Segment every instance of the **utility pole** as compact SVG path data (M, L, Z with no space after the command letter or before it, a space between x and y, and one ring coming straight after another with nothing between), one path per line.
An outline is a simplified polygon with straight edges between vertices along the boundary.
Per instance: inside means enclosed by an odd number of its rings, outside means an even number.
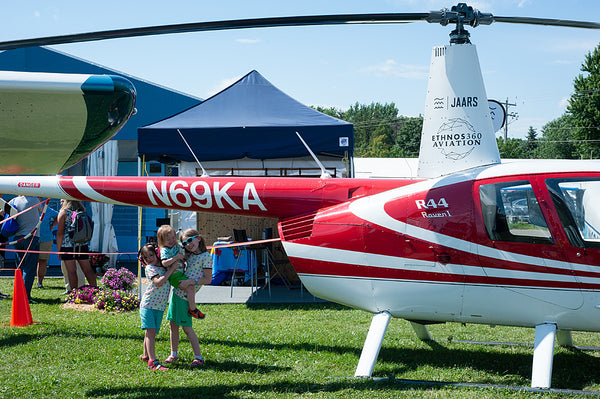
M514 118L518 117L518 113L510 113L509 110L509 106L516 106L516 104L514 103L509 103L507 98L505 103L504 104L505 109L506 113L506 118L504 128L504 139L505 143L507 141L508 131L509 117Z

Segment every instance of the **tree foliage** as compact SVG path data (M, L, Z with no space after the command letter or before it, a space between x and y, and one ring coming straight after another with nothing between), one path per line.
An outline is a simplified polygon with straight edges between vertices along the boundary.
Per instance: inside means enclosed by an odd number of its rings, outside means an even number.
M535 129L531 126L530 126L528 131L527 140L525 144L526 153L525 155L530 158L534 154L536 149L538 145L537 138L537 133Z
M397 117L398 111L394 103L388 104L371 103L370 105L363 105L356 103L345 112L344 119L354 124L355 148L355 156L378 157L388 157L395 142L393 123Z
M417 117L401 117L398 122L400 126L396 134L395 149L398 157L418 157L420 148L421 136L423 124L423 116Z
M512 159L519 159L526 158L527 150L527 142L524 140L516 138L509 138L505 141L503 137L498 137L496 140L501 158Z
M356 103L345 111L333 107L329 108L317 107L315 109L330 116L353 123L354 127L354 155L358 157L418 157L423 118L399 116L398 111L394 103L388 104L372 103L368 105Z
M576 147L574 143L573 132L571 128L573 125L573 115L566 113L560 117L544 125L542 129L542 138L538 141L538 145L535 151L535 158L552 159L573 159L578 157Z
M573 117L573 123L575 127L572 135L574 139L579 140L576 146L579 153L582 157L587 157L594 154L600 155L600 44L592 52L588 53L581 67L583 74L579 74L574 81L574 92L569 101L568 110Z

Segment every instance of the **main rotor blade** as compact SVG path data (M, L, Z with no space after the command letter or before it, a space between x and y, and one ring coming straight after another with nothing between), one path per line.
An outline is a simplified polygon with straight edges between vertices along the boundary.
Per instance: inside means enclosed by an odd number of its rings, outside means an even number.
M0 42L0 50L6 50L19 48L83 42L122 38L179 33L239 29L273 27L319 25L405 23L426 20L430 13L383 13L381 14L353 14L279 17L233 20L178 24L112 30L37 38Z
M514 23L518 24L541 25L567 27L581 28L590 29L600 29L600 23L592 22L556 19L539 18L525 17L509 17L493 16L493 22Z
M256 28L294 26L356 24L385 24L424 21L446 25L450 23L456 23L459 18L462 22L472 26L483 24L488 25L494 22L557 26L593 29L600 29L600 23L580 21L524 17L501 17L486 13L481 13L468 7L468 12L443 10L420 13L391 13L324 15L277 17L233 20L202 22L154 26L111 30L74 34L0 42L0 50L7 50L26 47L42 46L123 38L179 33Z

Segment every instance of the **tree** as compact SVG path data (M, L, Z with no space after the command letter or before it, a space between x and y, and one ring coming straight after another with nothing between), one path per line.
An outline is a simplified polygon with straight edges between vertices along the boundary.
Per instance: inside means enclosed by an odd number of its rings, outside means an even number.
M313 107L318 111L333 117L352 123L354 127L354 155L358 157L398 157L413 156L418 153L420 142L420 132L422 125L422 117L414 118L398 117L398 111L394 103L388 104L372 103L368 105L360 104L356 102L346 112L335 108Z
M527 138L527 142L525 144L526 157L529 158L534 158L535 156L535 151L538 145L537 140L537 133L535 129L531 126L530 125L528 132Z
M501 158L516 159L520 159L527 158L527 145L526 141L521 139L515 138L508 138L505 142L503 137L498 137L497 142L498 148Z
M334 107L325 108L323 107L318 106L316 107L311 107L313 108L319 112L334 117L338 119L344 120L344 118L345 112Z
M420 148L421 137L423 122L423 116L417 117L400 117L398 122L401 126L396 134L396 137L394 149L394 156L399 157L418 157Z
M600 155L600 44L592 52L588 53L581 67L582 74L578 75L574 81L574 92L569 101L568 110L572 115L575 128L573 134L573 138L580 141L577 144L577 150L582 157L588 157L592 154Z
M548 123L542 127L542 137L539 141L535 153L536 158L551 159L571 159L578 158L577 151L574 143L572 126L574 117L570 113L565 113L560 117Z
M395 136L393 127L398 115L398 111L394 103L388 104L373 103L366 105L355 103L349 110L344 113L344 120L353 123L355 143L354 155L358 157L368 156L373 157L385 157L389 156L395 141Z

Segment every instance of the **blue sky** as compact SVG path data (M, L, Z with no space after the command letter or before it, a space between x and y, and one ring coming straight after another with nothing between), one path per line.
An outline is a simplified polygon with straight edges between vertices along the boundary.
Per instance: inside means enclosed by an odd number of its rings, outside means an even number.
M419 22L411 24L276 28L180 34L54 46L53 48L161 85L205 99L254 69L286 93L307 105L333 106L344 110L354 103L395 103L401 115L415 116L423 113L427 86L427 79L432 46L447 44L450 27ZM387 0L217 1L121 1L107 0L100 2L33 0L18 2L1 0L0 40L8 40L142 26L244 18L345 13L418 12L437 10L457 4L441 1ZM497 23L469 29L472 42L477 46L488 97L518 104L510 110L519 114L518 120L509 125L509 137L525 137L530 125L539 130L544 124L562 114L585 55L600 43L600 31ZM488 0L468 3L479 10L501 16L523 16L570 19L600 22L600 2L595 0L581 1Z

